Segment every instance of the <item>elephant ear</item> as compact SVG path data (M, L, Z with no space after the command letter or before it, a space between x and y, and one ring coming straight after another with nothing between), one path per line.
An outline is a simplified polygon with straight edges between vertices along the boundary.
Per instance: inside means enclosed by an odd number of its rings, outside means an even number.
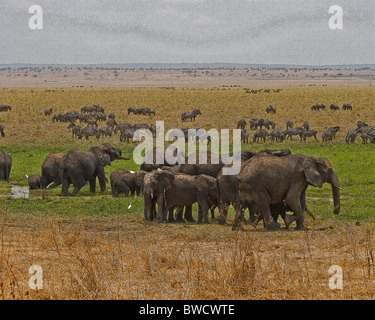
M98 152L97 157L98 155L98 159L101 165L104 166L111 165L111 159L109 154L102 152Z
M302 165L303 169L306 179L307 182L315 187L319 187L320 188L322 187L323 181L322 177L314 160L310 158L304 160Z

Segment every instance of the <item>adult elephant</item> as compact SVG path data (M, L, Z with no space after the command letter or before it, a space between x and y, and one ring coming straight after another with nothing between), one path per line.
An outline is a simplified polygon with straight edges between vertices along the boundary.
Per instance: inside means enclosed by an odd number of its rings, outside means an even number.
M240 208L240 204L238 198L237 187L238 175L227 175L223 174L222 168L217 175L217 180L219 199L219 224L228 224L227 219L228 209L231 204L237 212ZM242 168L247 161L257 155L267 154L276 157L281 157L290 155L291 153L290 149L276 150L271 150L267 149L259 152L248 150L242 152L241 163ZM250 217L249 221L253 223L256 222L256 218L254 210L255 206L253 204L248 207ZM224 166L224 168L228 166Z
M0 180L9 180L12 164L12 159L10 155L2 151L0 151Z
M98 178L101 191L104 192L106 187L106 178L104 170L104 166L111 165L112 161L120 159L127 159L122 157L121 156L121 150L113 147L112 145L107 143L90 148L88 151L83 151L75 149L71 150L65 154L61 161L59 169L62 186L62 196L68 196L68 189L70 184L73 184L74 188L72 195L76 195L79 191L86 183L88 180L90 187L90 192L95 193L96 185L96 176Z
M273 157L272 155L262 154L254 157L245 163L238 175L237 187L239 200L243 208L255 204L258 212L263 218L265 226L269 229L275 230L280 228L280 224L273 220L270 210L270 205L285 201L286 204L294 214L285 216L285 223L287 228L294 220L297 224L297 229L303 228L304 215L303 214L306 208L305 199L305 192L308 186L322 187L323 183L327 182L331 184L332 188L334 204L334 213L338 214L340 210L340 200L339 181L328 159L294 154L283 157ZM240 209L236 214L235 220L233 224L233 230L238 230L241 226L243 219L243 213Z
M59 167L62 159L64 157L65 153L61 152L56 152L48 155L44 161L42 165L42 170L41 168L42 173L41 178L41 185L42 189L49 188L53 188L58 186L62 183L61 182L59 171Z

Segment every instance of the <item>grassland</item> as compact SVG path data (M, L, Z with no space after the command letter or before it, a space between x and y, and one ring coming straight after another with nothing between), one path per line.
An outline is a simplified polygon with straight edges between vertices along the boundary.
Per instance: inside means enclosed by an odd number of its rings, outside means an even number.
M0 103L12 105L12 112L0 113L0 123L5 125L6 138L0 138L1 149L12 156L13 164L10 182L0 182L0 267L0 298L10 299L291 299L373 299L375 291L374 250L375 211L373 205L375 191L374 144L363 145L359 139L353 145L346 145L344 139L346 132L355 127L359 119L375 125L375 94L371 86L343 87L282 87L282 92L247 94L245 88L202 87L197 88L45 88L0 89ZM214 220L212 225L143 223L143 198L126 197L112 198L108 185L107 192L91 195L85 186L76 197L60 197L61 189L30 191L30 199L12 199L10 189L12 185L27 185L25 174L40 174L40 165L51 151L66 151L73 148L87 149L99 141L73 139L66 123L56 123L44 115L44 109L52 107L55 113L76 110L91 104L101 104L108 113L114 111L118 122L145 123L153 124L155 120L164 120L166 129L191 127L218 128L235 128L238 119L268 118L276 123L276 128L284 128L286 120L292 119L297 127L308 119L311 128L321 132L331 126L337 125L341 127L334 142L325 144L313 141L301 142L297 138L289 142L241 145L245 149L288 148L295 153L328 157L339 178L342 191L342 210L338 216L333 216L330 187L308 188L307 197L308 205L316 216L316 221L306 217L306 224L311 230L303 232L283 229L277 232L268 232L248 226L245 232L231 232L230 227L220 226ZM28 268L33 264L40 264L44 271L44 289L34 292L28 288ZM335 264L344 269L344 290L330 290L328 267ZM311 111L310 106L316 103L337 104L352 103L353 111ZM135 144L120 143L118 135L99 140L121 148L125 155L131 156ZM156 111L156 117L127 115L127 107L149 107ZM111 167L106 167L107 178L117 168L138 170L138 165L131 161L114 161ZM194 123L180 122L180 113L198 108L203 112ZM265 108L270 104L277 107L276 115L266 115Z

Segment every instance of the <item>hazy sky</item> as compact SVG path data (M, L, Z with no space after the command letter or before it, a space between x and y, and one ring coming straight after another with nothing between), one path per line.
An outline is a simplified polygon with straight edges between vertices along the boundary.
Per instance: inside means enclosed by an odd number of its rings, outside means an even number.
M225 0L71 0L0 0L1 15L0 22L0 64L11 63L65 63L69 64L104 63L198 63L221 62L259 64L301 64L312 65L339 64L375 64L375 0ZM328 11L331 5L340 5L343 10L343 30L331 30L327 24L331 16ZM40 5L43 10L43 30L29 30L29 20L32 15L28 12L31 5Z

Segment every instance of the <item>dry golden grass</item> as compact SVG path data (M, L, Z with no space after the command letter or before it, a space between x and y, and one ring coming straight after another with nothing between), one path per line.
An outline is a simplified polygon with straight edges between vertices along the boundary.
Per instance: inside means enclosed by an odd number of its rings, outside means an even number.
M327 224L323 227L312 226L311 231L297 232L286 231L270 232L249 229L245 232L231 232L229 227L217 226L145 224L122 217L70 219L58 219L51 216L19 218L2 213L0 235L0 298L5 299L300 299L373 299L375 294L375 243L373 226L368 225L358 226L347 223L336 223L334 228ZM28 272L30 266L36 264L43 268L43 290L31 290L28 285L31 276ZM327 270L333 265L339 265L343 271L343 290L329 288L329 280L332 275Z

